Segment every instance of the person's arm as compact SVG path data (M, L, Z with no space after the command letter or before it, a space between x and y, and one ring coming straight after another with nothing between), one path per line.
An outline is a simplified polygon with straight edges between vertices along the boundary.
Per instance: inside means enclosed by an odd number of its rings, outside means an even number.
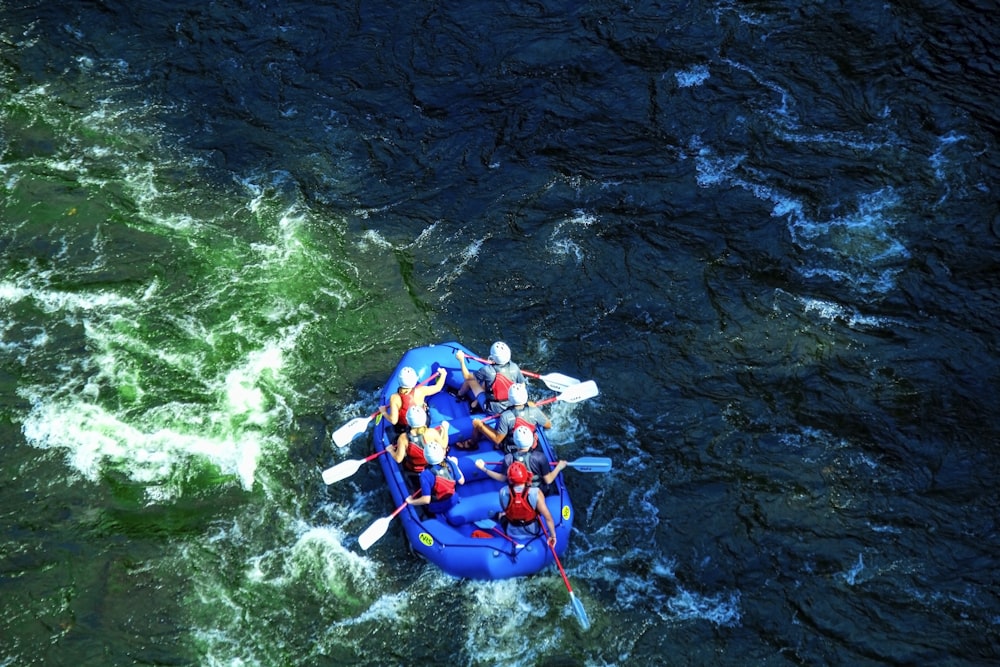
M464 380L468 381L469 380L473 379L472 373L468 370L466 365L465 358L465 353L460 350L455 352L455 357L459 360L460 364L460 369Z
M398 393L395 393L390 396L388 412L384 406L380 406L379 411L388 419L391 424L395 425L398 423L401 405L401 398Z
M535 423L541 426L546 429L550 429L552 425L550 420L540 408L534 407L533 412L534 410Z
M564 460L560 460L556 465L549 473L545 474L542 478L543 483L550 486L554 481L556 477L561 471L567 467L568 462Z
M487 387L491 387L496 377L497 371L490 365L483 365L474 373L474 377L485 392Z
M420 474L420 496L415 498L412 494L406 498L406 502L413 506L428 505L431 501L431 483L433 479L433 474L432 472L429 479L424 473L426 470Z
M556 530L553 519L545 501L544 494L538 490L536 508L539 514L545 521L548 527L548 542L549 546L554 548L556 544Z
M490 469L486 465L483 459L477 459L475 462L476 467L483 471L487 476L496 481L503 483L507 481L506 475Z
M408 448L408 436L404 433L397 438L396 443L386 448L392 456L396 463L401 463L405 455Z
M449 440L449 421L443 420L436 429L438 434L438 439L443 449L447 452Z
M461 470L457 462L457 458L453 457L449 457L448 463L453 475L456 479L458 485L464 485L465 481L464 475Z
M480 433L496 445L499 445L502 441L504 436L492 428L486 425L484 421L480 419L473 419L473 425L474 431Z
M438 372L438 378L434 385L424 387L420 387L421 392L420 396L423 398L433 395L441 391L444 387L447 375L447 371L443 367L439 367ZM420 402L425 402L421 400Z

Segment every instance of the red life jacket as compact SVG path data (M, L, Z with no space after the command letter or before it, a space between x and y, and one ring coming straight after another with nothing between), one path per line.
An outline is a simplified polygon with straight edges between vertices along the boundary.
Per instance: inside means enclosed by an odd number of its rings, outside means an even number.
M430 467L435 477L434 483L431 490L431 502L446 500L455 494L456 482L447 463L444 462L436 466Z
M425 457L423 448L425 444L424 433L427 427L421 427L419 434L416 429L411 430L407 435L408 443L403 464L406 469L416 473L423 471L428 465Z
M508 412L515 417L514 421L507 430L501 443L501 449L509 453L513 453L517 451L516 445L513 439L513 434L519 426L525 426L533 433L533 442L531 450L538 446L538 440L537 423L530 421L523 415L529 411L529 406L517 407L511 406L501 415L505 417Z
M515 383L516 375L509 370L511 364L506 364L503 366L495 366L496 371L494 379L488 390L492 400L503 402L507 401L510 387Z
M523 486L522 491L517 491L512 487L508 486L510 498L504 512L505 517L510 524L517 526L526 526L532 524L537 518L539 514L533 506L532 508L528 495L532 488L529 483Z

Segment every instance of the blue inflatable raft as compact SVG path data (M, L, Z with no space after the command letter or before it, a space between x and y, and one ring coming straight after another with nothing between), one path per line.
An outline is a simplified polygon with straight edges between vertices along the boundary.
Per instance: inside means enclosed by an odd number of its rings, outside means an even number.
M502 484L488 477L475 466L475 460L481 458L488 463L502 460L502 454L494 449L488 440L482 440L477 451L464 451L451 446L447 455L457 458L466 481L456 489L461 499L458 508L452 511L467 522L456 527L429 514L421 507L405 506L397 516L397 522L404 531L413 550L455 577L477 579L500 579L534 574L555 561L543 536L516 539L518 544L513 543L491 519L500 509L498 492ZM381 405L388 405L390 397L398 388L397 378L401 369L408 366L416 370L420 381L426 380L443 367L447 372L445 390L428 397L429 425L436 426L444 420L449 421L449 443L455 443L473 436L472 419L486 417L481 414L471 415L467 400L456 400L454 393L464 382L455 352L461 350L472 357L476 355L459 343L451 342L411 349L405 354L390 376L381 394ZM556 552L561 556L568 546L575 513L561 473L553 484L557 490L546 497L546 502L556 526ZM388 453L377 457L395 505L399 507L416 488L409 488L401 468ZM381 453L394 441L394 428L386 419L379 419L374 428L374 453ZM539 445L553 463L558 459L543 428L539 427ZM468 357L465 364L472 373L482 364Z

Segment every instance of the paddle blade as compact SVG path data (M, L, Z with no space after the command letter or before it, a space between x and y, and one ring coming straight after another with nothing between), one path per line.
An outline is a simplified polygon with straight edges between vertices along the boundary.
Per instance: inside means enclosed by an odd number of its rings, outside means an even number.
M592 380L568 387L558 395L558 400L573 403L579 402L596 396L600 393L595 382Z
M355 459L353 460L347 460L327 469L322 472L322 477L325 484L329 485L351 476L358 470L365 461L362 459Z
M366 550L382 537L386 533L391 522L391 517L382 517L374 522L358 537L358 544L362 550Z
M341 427L336 430L332 435L332 440L337 447L342 448L367 431L368 426L373 417L358 417L351 420Z
M584 456L572 461L568 461L567 465L581 472L588 473L608 473L612 468L612 459L605 457L588 457Z
M586 611L584 608L582 603L571 590L570 596L574 613L583 630L586 631L590 629L590 622Z
M560 373L548 373L537 377L552 391L561 392L574 385L580 384L580 380Z

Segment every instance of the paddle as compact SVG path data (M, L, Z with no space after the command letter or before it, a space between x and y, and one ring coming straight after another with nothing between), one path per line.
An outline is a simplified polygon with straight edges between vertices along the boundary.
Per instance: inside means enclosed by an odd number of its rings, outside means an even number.
M590 457L584 456L572 461L568 461L567 465L581 472L588 473L608 473L612 468L612 459L605 457ZM551 465L555 465L559 462L550 462Z
M572 461L567 461L567 466L575 468L581 472L590 473L608 473L612 468L612 459L605 457L592 457L584 456ZM486 465L501 465L504 461L489 461ZM559 461L550 461L550 465L556 466Z
M570 403L575 403L597 396L599 393L598 387L594 381L591 380L567 387L561 393L556 396L545 399L534 404L538 406L549 404L558 400Z
M554 391L560 392L573 385L579 384L581 380L559 373L550 373L542 375L529 371L522 370L521 371L523 375L536 379L540 379L548 388ZM487 365L491 365L495 363L488 359L484 359L471 355L466 354L466 357Z
M407 504L405 501L389 515L378 519L369 526L358 538L358 543L362 550L366 550L386 533L391 521L406 508ZM418 490L410 497L415 497L421 492Z
M589 629L590 625L589 619L581 601L578 599L573 591L567 576L553 546L549 545L550 550L554 558L566 587L569 593L574 612L584 632ZM549 537L541 517L538 517L539 523L546 538ZM545 543L548 544L547 538Z
M380 414L378 410L367 417L357 417L351 420L341 427L336 430L332 435L332 439L334 443L338 448L342 448L359 436L365 433L371 420Z
M514 545L516 549L523 549L525 545L516 541L508 535L501 529L497 525L494 521L487 519L478 521L473 523L479 528L491 530L498 535L503 537Z
M542 375L529 371L521 370L522 374L528 377L541 380L550 390L557 391L561 391L569 387L581 383L578 379L559 373L549 373Z
M363 464L376 458L381 455L386 453L387 450L383 450L362 459L356 459L346 460L322 472L322 477L325 484L329 485L349 477L356 473Z
M336 430L332 435L332 440L337 447L342 448L367 431L368 426L372 419L379 415L379 410L366 417L358 417L351 420L341 427ZM427 378L416 385L420 386L429 382L437 374L432 374Z

